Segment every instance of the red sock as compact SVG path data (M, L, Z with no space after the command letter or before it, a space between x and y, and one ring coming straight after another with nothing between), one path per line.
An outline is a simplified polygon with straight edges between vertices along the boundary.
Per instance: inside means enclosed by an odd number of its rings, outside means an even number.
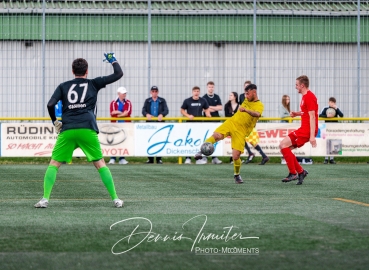
M296 157L292 152L290 148L287 147L282 149L281 148L281 152L285 160L288 167L289 171L291 174L297 174L295 164Z
M296 157L295 158L295 167L296 171L300 174L303 172L303 168L299 163Z

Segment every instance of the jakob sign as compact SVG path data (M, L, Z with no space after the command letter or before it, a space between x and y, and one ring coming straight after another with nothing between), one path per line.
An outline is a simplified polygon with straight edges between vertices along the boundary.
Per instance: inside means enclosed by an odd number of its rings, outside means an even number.
M192 156L200 151L200 147L207 137L209 137L220 123L142 123L140 124L135 124L135 151L137 156ZM221 156L223 151L223 144L218 142L215 146L215 151L213 155L217 156Z

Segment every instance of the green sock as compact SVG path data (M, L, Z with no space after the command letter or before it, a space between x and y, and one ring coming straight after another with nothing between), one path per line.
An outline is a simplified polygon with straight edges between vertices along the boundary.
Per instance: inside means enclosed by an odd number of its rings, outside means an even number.
M239 175L240 174L241 160L239 157L237 160L233 160L234 169L234 173L235 175Z
M208 138L204 141L207 142L209 142L213 144L217 143L216 142L215 138L212 136Z
M43 197L49 200L52 189L55 182L57 173L59 168L53 165L49 165L46 171L44 178L44 195Z
M105 166L105 167L100 168L98 171L102 180L102 181L107 189L112 199L112 200L117 199L118 199L116 192L112 175L109 168Z

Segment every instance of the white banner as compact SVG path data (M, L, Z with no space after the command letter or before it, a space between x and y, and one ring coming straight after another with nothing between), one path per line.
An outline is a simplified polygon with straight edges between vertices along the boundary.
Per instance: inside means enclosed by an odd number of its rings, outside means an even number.
M201 145L221 123L153 123L103 123L98 125L100 130L99 138L104 156L192 156L199 151ZM317 148L312 148L309 142L301 148L293 150L297 156L369 156L369 124L357 123L323 123L319 124L319 130L317 138ZM6 123L1 125L1 156L15 157L50 156L57 138L52 124L40 123ZM291 132L300 127L300 123L293 124L285 123L258 123L256 127L260 138L259 144L267 156L280 156L279 145L280 141ZM227 138L216 144L214 156L231 156L230 138ZM73 155L78 156L85 156L78 148ZM251 150L258 155L257 151L250 146Z
M296 156L369 156L369 124L343 123L325 123L321 122L318 127L319 128L316 140L317 140L317 148L312 148L308 141L303 147L293 150ZM300 127L300 123L259 123L255 126L259 134L259 144L267 156L281 156L279 145L280 141L289 134ZM230 155L231 151L230 142L230 138L226 138L224 144L224 151L223 156ZM258 154L258 153L250 144L251 152Z
M58 135L54 133L54 128L52 124L40 123L28 123L24 124L18 123L8 123L4 124L1 124L1 156L16 157L24 157L41 156L50 157ZM103 156L134 156L134 123L106 123L104 124L98 124L100 132L98 136L100 141L103 154ZM85 156L83 152L79 149L75 149L73 156Z
M209 137L220 123L152 123L135 124L135 138L136 156L193 156L200 151L200 146L208 136ZM223 143L217 143L215 146L214 156L221 156L223 152Z

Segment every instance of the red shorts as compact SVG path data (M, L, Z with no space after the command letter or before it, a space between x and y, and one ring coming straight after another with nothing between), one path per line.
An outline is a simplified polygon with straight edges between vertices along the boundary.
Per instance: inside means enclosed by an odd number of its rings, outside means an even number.
M298 148L302 147L305 143L309 142L310 138L310 131L304 130L303 130L300 128L288 134L289 138L291 139L292 145L293 146Z

